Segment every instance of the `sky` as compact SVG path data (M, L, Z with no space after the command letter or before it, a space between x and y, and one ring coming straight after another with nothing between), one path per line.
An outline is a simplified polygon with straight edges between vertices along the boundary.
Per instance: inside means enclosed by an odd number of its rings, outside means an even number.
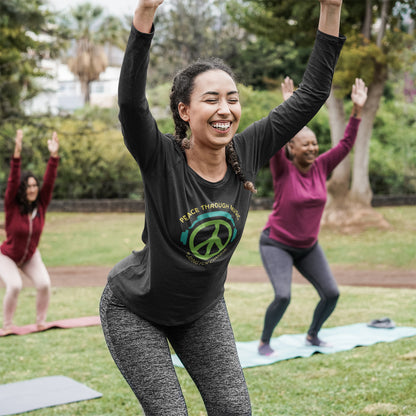
M47 0L47 1L51 7L50 8L55 11L65 11L76 5L88 2L94 5L103 7L108 14L120 16L130 15L132 16L135 8L139 0Z

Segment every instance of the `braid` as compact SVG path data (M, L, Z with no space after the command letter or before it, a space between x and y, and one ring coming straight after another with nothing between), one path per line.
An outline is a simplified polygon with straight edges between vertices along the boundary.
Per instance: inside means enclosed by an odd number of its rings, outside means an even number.
M253 183L253 182L247 180L243 174L237 154L234 148L232 140L226 147L226 155L227 161L230 165L237 176L244 185L245 189L250 191L256 195L257 191Z

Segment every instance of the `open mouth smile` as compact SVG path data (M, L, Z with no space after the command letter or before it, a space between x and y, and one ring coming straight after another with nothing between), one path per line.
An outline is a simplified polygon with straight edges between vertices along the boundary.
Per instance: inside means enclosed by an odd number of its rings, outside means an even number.
M227 121L229 122L215 122L211 123L211 126L217 130L223 132L228 131L231 126L231 122Z

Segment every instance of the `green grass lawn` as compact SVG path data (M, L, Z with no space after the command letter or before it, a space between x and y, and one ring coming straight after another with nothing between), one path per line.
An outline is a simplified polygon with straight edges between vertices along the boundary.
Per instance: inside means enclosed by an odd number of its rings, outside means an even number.
M309 358L296 359L244 370L253 406L253 415L318 416L416 416L416 338L412 337L389 343L383 343L328 355L317 354ZM135 397L116 368L105 345L100 326L67 330L53 330L21 337L15 336L0 338L0 383L6 383L53 375L66 375L102 393L103 398L33 411L34 416L62 415L102 416L106 415L121 416L140 414ZM112 265L140 245L140 236L143 225L143 214L101 214L49 213L40 249L47 266L72 265ZM322 230L320 240L332 265L344 265L362 268L416 268L416 211L413 207L379 208L391 225L388 231L368 230L359 234L346 235ZM416 326L416 290L355 287L341 287L341 296L336 309L324 326L330 327L368 321L388 315L400 326ZM253 284L231 283L226 285L226 298L237 341L258 340L262 326L264 312L273 295L269 283ZM55 288L52 294L48 319L53 320L79 316L97 315L102 288ZM318 297L311 285L294 285L291 303L274 335L289 333L304 333L307 329ZM240 246L233 260L233 265L262 265L257 251L259 234L269 213L265 211L252 211ZM204 416L205 412L199 394L185 370L177 369L191 416ZM25 288L20 295L15 323L21 325L34 322L35 294L34 288ZM0 287L0 298L5 290Z
M319 416L369 415L378 416L416 416L416 339L412 337L389 343L383 343L328 355L318 354L311 357L279 362L269 366L250 368L244 370L250 393L254 415ZM5 383L52 375L66 375L102 393L103 398L33 411L33 416L70 416L77 415L90 416L107 415L120 416L140 414L135 397L116 368L105 345L100 326L65 330L53 330L21 337L13 336L0 339L0 380ZM416 307L415 290L353 287L342 287L340 302L325 326L330 327L368 321L381 316L389 316L400 326L415 326ZM259 336L265 308L271 298L270 284L226 284L226 298L236 337L240 341L256 340ZM53 320L77 316L96 315L102 288L54 288L48 319ZM292 301L274 336L286 333L305 333L317 298L316 292L308 285L294 285ZM192 416L206 415L198 392L184 369L176 369ZM17 325L33 322L35 291L28 287L21 293L16 320Z
M101 265L111 266L126 256L134 249L142 247L141 237L144 221L144 213L56 213L52 212L47 215L45 228L41 239L40 248L46 266ZM416 209L412 206L376 208L382 213L391 226L388 230L369 229L356 234L344 234L331 230L322 229L319 238L320 243L324 249L330 265L351 266L362 269L369 268L416 268ZM247 223L241 242L231 261L231 265L250 266L261 266L258 244L260 233L266 222L269 211L250 211ZM4 218L4 214L0 212L0 223Z

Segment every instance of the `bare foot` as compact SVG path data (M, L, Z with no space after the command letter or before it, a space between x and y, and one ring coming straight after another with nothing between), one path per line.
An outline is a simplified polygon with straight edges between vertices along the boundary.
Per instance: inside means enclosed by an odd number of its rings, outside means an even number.
M37 330L39 331L43 331L47 329L47 327L46 323L38 323L37 326Z
M2 335L2 336L6 336L11 334L14 333L12 327L9 327L1 329Z

